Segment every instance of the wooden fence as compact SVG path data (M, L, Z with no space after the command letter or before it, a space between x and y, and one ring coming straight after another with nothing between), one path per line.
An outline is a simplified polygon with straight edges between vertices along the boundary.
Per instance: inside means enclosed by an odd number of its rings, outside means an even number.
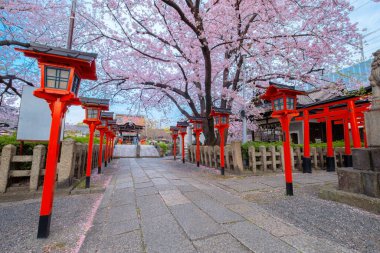
M240 172L247 170L253 171L254 175L258 171L282 171L284 164L284 156L282 147L274 147L276 146L266 147L262 146L258 148L253 147L249 147L248 154L248 161L242 161L241 142L235 142L229 145L226 145L225 150L225 169ZM209 167L220 168L220 151L219 146L200 146L200 164ZM312 168L317 170L326 169L325 159L326 153L326 148L318 148L312 147L310 151L310 155L312 163ZM303 149L299 147L291 148L292 160L293 169L302 170L302 163ZM344 148L337 147L339 148L334 148L336 167L343 167L343 162ZM194 145L189 146L188 157L189 155L189 161L195 163L196 159L195 154L196 146Z
M0 173L0 193L4 193L10 185L11 179L14 178L29 178L29 191L36 191L42 184L42 179L45 174L46 152L46 147L42 145L38 145L34 147L32 155L16 155L16 147L13 145L6 145L2 150L1 156ZM57 167L57 187L66 187L71 185L75 179L79 179L86 175L85 174L87 159L87 153L88 145L86 144L77 143L71 139L67 139L62 141L58 166ZM98 167L97 166L99 151L99 145L94 145L92 159L92 168ZM18 169L20 163L24 163L24 168Z

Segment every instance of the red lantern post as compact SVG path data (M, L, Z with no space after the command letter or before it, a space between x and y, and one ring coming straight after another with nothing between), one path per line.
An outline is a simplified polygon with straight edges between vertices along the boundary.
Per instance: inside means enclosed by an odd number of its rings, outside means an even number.
M265 94L261 96L261 99L269 100L272 101L272 117L279 118L282 127L283 133L283 142L285 169L286 191L286 195L293 196L292 172L291 155L290 146L290 142L289 125L292 118L298 115L298 113L296 110L296 96L305 93L300 91L295 90L294 87L289 86L270 83L270 85L267 90Z
M224 147L225 139L225 129L228 129L229 125L229 116L232 112L228 109L219 108L213 107L210 114L214 119L214 127L218 130L220 138L220 157L221 175L224 175L225 173Z
M171 126L170 128L171 134L173 141L173 150L174 160L176 160L176 154L177 152L176 147L176 143L178 136L178 131L179 131L177 127L175 126Z
M107 136L106 133L108 129L107 125L107 121L113 119L113 112L101 112L101 126L100 124L97 128L100 134L99 154L98 159L98 172L100 175L101 171L103 158L105 162L105 167L106 165L106 159L107 147L105 144L104 151L104 158L103 155L104 137L105 135L107 140Z
M197 167L199 167L200 163L200 140L199 140L201 132L203 131L202 127L203 121L206 119L202 117L192 117L191 119L190 117L190 122L193 123L193 132L195 133L196 137L196 155Z
M90 182L92 166L93 141L95 130L97 126L101 124L100 115L102 110L108 110L109 106L109 99L84 98L80 98L81 104L82 102L82 106L86 111L86 117L83 122L89 126L89 138L87 158L86 173L86 188L90 188Z
M34 91L35 96L46 100L52 112L52 118L47 156L46 163L41 205L39 222L37 238L47 238L49 234L55 186L57 162L58 160L62 120L69 105L81 105L77 97L81 79L97 80L95 60L98 55L59 48L51 47L34 43L30 43L29 49L15 49L18 51L23 52L25 56L37 59L39 67L41 71L41 87Z
M110 163L112 157L113 149L113 141L115 136L116 136L114 132L113 128L116 127L116 120L109 120L108 123L109 128L108 135L108 142L107 155L108 163Z
M182 139L182 160L184 164L185 162L185 137L187 133L187 127L190 125L186 122L177 122L177 127L179 130L179 134L181 135Z

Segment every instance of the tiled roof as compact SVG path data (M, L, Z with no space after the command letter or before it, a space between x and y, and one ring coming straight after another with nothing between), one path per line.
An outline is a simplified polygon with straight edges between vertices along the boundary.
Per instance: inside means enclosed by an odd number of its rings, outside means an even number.
M141 116L133 116L121 114L116 114L116 117L117 125L124 125L128 123L132 123L137 126L145 127L145 118Z

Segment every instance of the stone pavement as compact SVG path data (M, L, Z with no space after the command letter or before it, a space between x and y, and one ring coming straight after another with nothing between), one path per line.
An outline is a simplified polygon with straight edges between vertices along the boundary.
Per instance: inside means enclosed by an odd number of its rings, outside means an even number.
M288 203L302 204L299 197L284 197L284 180L282 175L255 177L224 177L205 173L193 165L162 159L148 159L123 158L114 160L113 169L105 170L107 174L113 174L111 182L107 188L94 219L93 225L87 233L80 252L241 252L357 252L356 249L363 249L352 244L346 245L344 240L335 239L335 233L317 234L325 228L330 229L325 223L318 225L320 219L329 220L329 203L321 200L327 211L318 206L320 202L311 200L299 210L302 214L299 218L301 225L294 219L289 218L290 214L297 216L297 208L293 213L287 210L292 210ZM313 198L313 194L308 194L317 185L336 182L336 176L332 173L318 173L307 176L300 174L295 175L295 193L306 199ZM373 223L370 231L374 237L380 238L380 217L339 204L334 204L342 214L350 213L355 215L343 216L348 219L354 217L363 220L362 228L370 227ZM309 213L315 215L320 212L326 216L311 219L310 223L305 225L305 219L309 220L307 209L319 209ZM364 252L376 252L380 247L375 240ZM307 228L315 226L319 227L317 233ZM351 227L345 235L350 239ZM278 207L284 208L282 216ZM347 224L350 220L342 219ZM340 231L338 226L334 232Z
M136 150L137 146L135 145L124 145L126 144L121 145L117 144L119 145L115 145L114 153L114 157L136 157Z

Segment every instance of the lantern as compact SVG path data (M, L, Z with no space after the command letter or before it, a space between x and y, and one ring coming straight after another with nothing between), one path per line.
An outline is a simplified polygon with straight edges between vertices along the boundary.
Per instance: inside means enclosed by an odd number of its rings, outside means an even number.
M260 98L271 101L273 110L272 117L279 118L282 127L284 139L283 143L285 167L286 195L293 196L292 171L291 159L290 146L290 142L289 127L290 121L293 117L298 115L296 108L296 95L306 94L304 92L296 90L294 87L272 83L270 85L267 89L265 93Z
M182 139L182 160L184 164L185 162L185 136L187 133L187 128L189 125L189 123L185 122L177 122L177 127L179 130L179 134L181 135Z
M203 131L202 126L203 121L207 119L203 117L191 117L190 120L191 123L193 123L193 130L196 136L196 155L197 167L199 167L200 163L200 140L199 140L201 132Z
M175 126L171 126L170 129L173 141L173 152L174 160L176 160L176 152L177 154L176 147L176 143L178 136L179 129Z
M25 56L37 59L41 75L40 87L33 92L34 95L47 101L51 110L52 117L49 142L45 170L44 183L41 204L40 215L37 238L47 238L50 232L51 216L54 199L54 193L56 178L56 173L59 151L59 147L61 132L62 120L66 111L68 106L75 105L81 105L77 96L80 86L80 79L97 80L95 60L97 56L96 54L82 52L59 48L33 43L29 43L29 47L25 49L16 48L15 50L22 52Z
M84 98L83 96L80 100L81 104L82 102L82 106L86 111L86 117L83 122L89 126L89 139L88 148L86 174L86 183L85 187L90 189L90 183L92 167L92 160L93 140L96 127L101 124L100 118L100 114L102 110L109 110L109 99ZM99 166L98 168L98 174L99 172Z
M225 165L224 156L224 135L225 131L229 126L229 116L232 112L228 109L225 109L221 108L213 107L210 114L214 119L214 127L218 130L220 138L220 156L221 174L224 175L224 163Z
M108 149L110 140L108 130L109 132L108 123L108 122L113 120L114 116L114 112L101 112L100 118L101 120L101 125L97 126L100 133L100 150L99 152L100 154L98 162L98 170L100 170L102 163L102 158L103 152L102 154L103 140L104 135L106 138L105 150L104 155L104 166L107 167L108 160L109 155L109 151Z

